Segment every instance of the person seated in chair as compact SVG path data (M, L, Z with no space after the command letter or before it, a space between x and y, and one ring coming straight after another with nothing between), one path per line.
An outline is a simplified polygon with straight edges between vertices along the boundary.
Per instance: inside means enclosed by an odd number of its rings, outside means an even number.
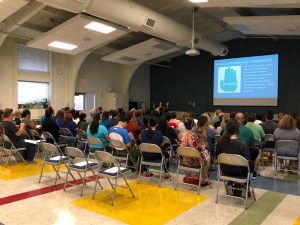
M33 160L35 155L36 149L36 145L28 143L27 144L22 136L22 135L25 129L25 123L21 123L19 129L16 126L12 121L13 121L14 117L13 110L8 108L6 108L3 113L3 120L0 124L0 129L1 133L6 135L10 140L16 148L26 148L25 153L25 159L26 159L28 163L35 163ZM8 148L11 146L7 146Z

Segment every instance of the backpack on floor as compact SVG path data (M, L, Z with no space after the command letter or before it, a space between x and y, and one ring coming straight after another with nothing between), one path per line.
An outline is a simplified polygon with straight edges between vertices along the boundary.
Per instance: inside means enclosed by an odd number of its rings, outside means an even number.
M187 173L183 179L183 182L186 183L195 185L199 185L199 176L197 174L193 173L188 173L188 175Z

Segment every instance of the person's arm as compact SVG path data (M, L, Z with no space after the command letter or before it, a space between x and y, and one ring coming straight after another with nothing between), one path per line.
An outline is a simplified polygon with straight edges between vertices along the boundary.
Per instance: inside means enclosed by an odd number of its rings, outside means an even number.
M21 136L23 133L25 129L25 123L21 123L19 129L15 134L17 136Z

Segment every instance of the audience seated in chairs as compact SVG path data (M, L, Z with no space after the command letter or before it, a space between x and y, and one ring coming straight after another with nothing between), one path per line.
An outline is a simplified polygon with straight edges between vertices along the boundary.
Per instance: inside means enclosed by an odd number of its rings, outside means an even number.
M156 144L154 145L161 146L163 143L163 135L161 131L157 130L159 119L159 117L151 116L150 117L148 123L148 128L147 128L141 132L141 143ZM155 161L163 159L161 154L149 153L145 152L144 154L143 152L143 159L146 161ZM166 163L166 168L164 168L165 172L164 178L166 179L170 178L170 175L168 174L169 162L168 160ZM162 152L166 159L169 159L169 155L168 151L164 150L162 150ZM146 176L150 176L150 175L147 171L143 171L143 175Z
M125 129L129 132L127 133L132 134L136 142L137 140L138 142L138 138L141 132L141 129L139 125L135 122L134 121L132 117L132 114L128 113L128 118L129 120L126 126L125 125ZM130 117L131 115L131 119Z
M79 130L80 129L83 130L85 133L87 130L87 128L89 124L86 122L86 113L83 111L82 110L79 114L79 121L77 125Z
M92 144L90 147L90 151L92 149L93 153L94 152L97 150L101 150L108 149L109 142L108 131L105 126L100 124L99 122L100 118L100 114L98 113L96 113L96 114L90 125L88 126L87 130L87 134L88 138L92 137L100 139L103 144L103 145Z
M45 112L45 118L42 124L42 130L50 133L53 137L57 143L59 143L59 139L60 135L59 132L60 128L58 126L53 120L53 112L49 107ZM53 140L45 140L49 143L53 144L52 141Z
M166 118L163 117L159 122L158 128L156 128L162 132L163 136L166 136L170 141L173 146L173 147L177 148L178 147L178 143L177 138L178 138L177 134L175 130L169 126L168 125ZM170 146L162 146L167 148Z
M271 110L268 110L265 114L265 122L261 123L260 125L261 125L266 135L267 134L272 134L272 136L275 130L278 126L278 124L273 121L274 114L273 113Z
M14 117L13 110L8 108L6 108L3 113L3 120L0 124L0 132L6 135L10 140L16 148L26 148L25 153L25 159L26 159L28 163L34 163L34 158L36 150L36 145L28 143L27 144L22 136L22 135L25 129L25 123L21 123L19 129L16 126L12 121L13 121Z
M254 138L260 141L263 141L264 139L265 133L262 127L259 125L255 123L255 117L254 113L248 113L247 116L247 122L245 126L247 127L253 132Z
M200 153L202 160L202 161L192 158L185 158L179 159L183 161L182 162L181 164L189 167L199 167L201 164L201 162L204 162L207 166L206 170L210 165L210 157L208 152L206 148L206 142L200 136L192 131L192 130L194 126L194 120L190 118L187 118L183 121L185 126L186 130L179 135L179 142L180 146L187 147L191 147L197 149ZM208 179L207 178L207 170L206 173L202 173L202 179L203 181L202 186L209 185L209 183L203 180Z
M200 137L206 142L207 146L207 148L210 152L214 150L215 140L215 134L211 128L210 129L207 117L203 116L200 116L199 120L198 118L197 128L197 132Z

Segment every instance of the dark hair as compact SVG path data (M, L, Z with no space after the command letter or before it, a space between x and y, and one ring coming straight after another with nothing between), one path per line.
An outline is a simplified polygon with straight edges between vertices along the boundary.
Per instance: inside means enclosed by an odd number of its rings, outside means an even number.
M86 118L86 113L80 113L79 116L80 121L84 121Z
M8 118L11 114L13 111L13 109L7 108L3 111L3 118Z
M58 110L56 114L57 119L60 120L64 120L64 112L62 110Z
M71 109L70 112L73 118L76 119L79 117L79 112L74 109Z
M70 107L65 107L64 110L65 112L69 112L70 111Z
M186 118L183 122L185 126L185 127L187 130L191 130L193 128L194 124L194 120L191 118Z
M259 113L256 113L256 117L255 115L256 119L257 120L261 120L262 122L264 118L263 114Z
M265 115L268 120L273 120L274 115L272 110L267 110L269 111L266 111Z
M100 113L96 113L94 116L92 121L90 125L90 128L89 128L92 135L96 134L98 131L100 117Z
M250 122L254 122L255 121L255 117L254 113L248 113L247 116L247 121Z
M202 127L205 126L208 121L208 118L205 116L200 116L198 120L198 125L197 123L198 127Z
M146 135L149 139L152 138L153 133L154 133L152 129L152 127L156 126L159 122L159 117L154 116L150 116L148 123L148 127L145 131L146 133Z
M148 124L150 116L151 115L147 114L143 117L143 124L146 125Z
M226 125L226 130L222 137L222 140L225 141L229 142L232 135L238 134L239 132L240 123L235 120L229 120Z
M22 112L21 117L24 118L29 114L30 114L30 111L28 109L24 109Z
M104 111L102 114L102 121L109 119L109 112L108 111Z
M139 110L135 112L135 116L138 117L142 116L141 115L141 111Z
M231 112L229 115L230 119L235 119L236 112Z
M132 117L130 113L125 113L127 114L121 114L119 118L119 121L123 122L127 122L127 124Z
M173 117L171 117L171 114L172 113L168 112L164 114L165 119L168 121L171 121L169 120Z
M111 110L110 113L113 118L118 116L118 114L119 114L117 110Z
M54 110L52 110L49 108L45 110L45 116L48 120L49 119L52 117L53 111Z
M171 114L171 119L176 119L176 115L177 116L175 111L172 111Z
M165 117L162 117L159 122L158 129L162 131L164 134L164 132L168 127L168 122Z

